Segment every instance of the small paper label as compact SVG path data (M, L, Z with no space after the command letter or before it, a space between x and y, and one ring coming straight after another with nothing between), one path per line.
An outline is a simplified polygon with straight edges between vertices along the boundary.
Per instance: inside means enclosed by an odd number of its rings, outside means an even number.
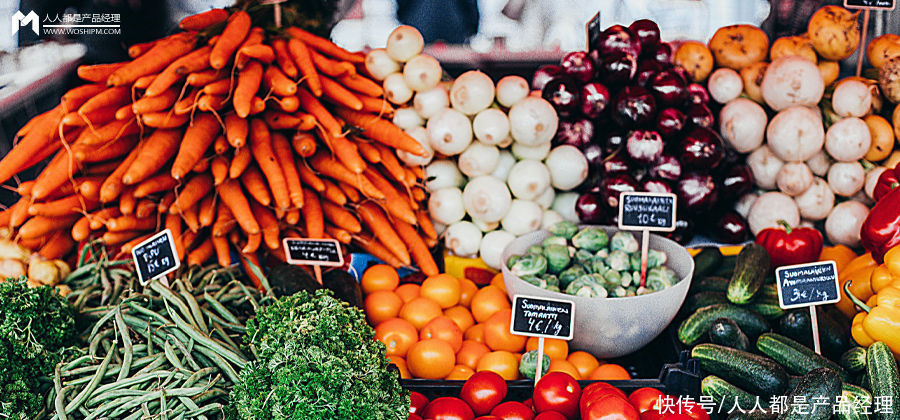
M283 245L288 263L302 265L342 266L344 261L339 241L331 239L315 239L293 238L284 238Z
M780 267L776 271L776 281L779 297L779 305L784 309L811 306L838 302L841 297L835 261L823 261L811 263Z
M670 231L675 230L676 224L677 197L672 193L622 192L619 198L619 212L618 223L620 229L625 230Z
M511 334L569 340L573 339L574 302L570 301L533 297L531 296L515 295L513 301L512 319L510 325Z
M181 263L175 248L174 239L170 229L165 229L137 245L132 250L132 256L136 266L139 280L142 285L146 284L151 280L165 275L180 268Z

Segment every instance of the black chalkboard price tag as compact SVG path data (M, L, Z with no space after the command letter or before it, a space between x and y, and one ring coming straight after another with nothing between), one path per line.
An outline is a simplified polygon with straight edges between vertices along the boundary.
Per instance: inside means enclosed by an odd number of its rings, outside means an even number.
M619 215L618 220L619 228L623 230L668 231L675 231L677 200L675 194L667 193L635 192L622 192L619 199Z
M137 245L132 250L132 256L136 266L139 280L143 286L153 279L163 276L178 269L181 264L177 254L172 233L170 229L165 229Z
M600 12L598 11L588 22L586 25L587 39L588 40L587 51L591 51L597 49L597 44L602 31L600 17Z
M510 325L511 334L528 336L569 340L573 339L574 302L568 301L519 295L515 295L513 301L512 319Z
M835 261L823 261L811 263L780 267L776 270L776 279L780 306L785 309L832 303L838 302L840 298L839 283Z
M344 261L339 242L337 240L329 239L284 238L283 243L288 263L302 265L329 266L342 266Z
M846 8L857 9L892 10L895 8L895 0L844 0L844 5Z

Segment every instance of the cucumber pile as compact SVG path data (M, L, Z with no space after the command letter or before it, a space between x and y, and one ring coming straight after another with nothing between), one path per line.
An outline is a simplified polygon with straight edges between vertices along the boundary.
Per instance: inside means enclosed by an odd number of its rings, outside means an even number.
M745 246L737 256L724 257L718 248L705 248L695 256L695 272L691 290L681 310L676 337L692 351L692 357L698 360L704 377L701 383L701 395L716 402L715 410L732 419L825 419L850 420L873 418L879 420L900 419L900 376L892 353L884 343L878 342L866 349L855 345L850 337L849 320L831 305L817 306L817 314L822 355L812 350L812 330L808 308L785 311L779 306L776 286L770 272L769 256L761 246L752 243ZM885 409L884 402L889 398L893 403L891 412Z

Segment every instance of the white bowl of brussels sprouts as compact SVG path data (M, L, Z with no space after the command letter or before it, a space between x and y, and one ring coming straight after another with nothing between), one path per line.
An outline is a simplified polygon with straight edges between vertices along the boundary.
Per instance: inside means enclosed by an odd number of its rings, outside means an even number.
M572 348L588 351L597 357L610 358L629 354L643 347L656 337L671 323L687 295L694 268L693 259L684 247L675 242L651 233L646 288L639 291L640 277L640 232L619 231L616 227L600 226L577 226L568 222L560 222L549 229L521 236L507 246L502 254L502 271L509 296L523 295L575 301L574 337L570 344Z

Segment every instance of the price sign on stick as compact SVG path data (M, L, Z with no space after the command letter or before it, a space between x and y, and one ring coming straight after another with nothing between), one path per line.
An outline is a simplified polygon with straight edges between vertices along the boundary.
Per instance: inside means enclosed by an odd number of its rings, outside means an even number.
M601 25L600 16L600 12L597 12L588 22L586 25L587 39L588 40L587 51L591 51L596 49L598 40L603 29L600 25Z
M313 265L317 281L321 284L321 270L320 266L342 266L344 262L340 244L337 240L331 239L283 238L283 245L288 263L298 265Z
M641 279L640 286L642 290L646 284L647 262L647 257L649 246L649 231L674 231L676 226L677 197L670 193L632 192L622 192L619 197L618 225L620 230L638 230L643 231L641 253Z
M815 305L839 302L840 298L839 284L836 265L835 261L823 261L818 262L780 267L776 270L776 283L779 299L780 308L786 309L802 307L809 307L812 324L814 346L816 353L821 353Z
M844 0L844 6L849 9L863 9L863 25L859 42L857 49L857 59L856 76L860 76L862 64L865 54L866 41L868 28L868 24L871 10L893 10L896 5L895 0Z
M132 250L132 256L136 266L139 280L142 285L146 285L150 280L164 276L169 273L176 270L180 267L180 261L177 254L172 233L170 229L165 229L137 245Z
M542 371L544 338L553 338L567 340L573 339L574 302L570 301L520 295L513 296L512 316L510 323L510 332L515 335L538 337L538 353L535 383L540 379Z

